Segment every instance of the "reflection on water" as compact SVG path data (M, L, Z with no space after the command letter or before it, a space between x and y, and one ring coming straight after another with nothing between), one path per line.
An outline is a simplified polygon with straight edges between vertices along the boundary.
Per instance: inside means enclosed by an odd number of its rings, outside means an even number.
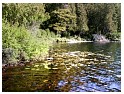
M120 43L116 43L112 42L114 43L99 44L101 43L88 43L68 44L53 44L56 45L52 48L52 52L50 56L55 58L55 60L53 60L51 65L47 66L48 61L44 61L38 62L34 64L25 66L26 67L21 67L11 68L11 67L2 74L2 90L5 91L24 91L49 92L78 92L95 92L99 91L104 92L120 92L121 90L121 48ZM88 54L85 58L83 56L84 52ZM69 54L70 56L67 55Z

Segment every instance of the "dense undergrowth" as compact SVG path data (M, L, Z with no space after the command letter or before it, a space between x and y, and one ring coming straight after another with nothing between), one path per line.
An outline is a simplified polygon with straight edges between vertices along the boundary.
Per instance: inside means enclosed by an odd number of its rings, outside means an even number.
M31 33L32 32L25 27L23 26L18 27L17 25L12 25L12 27L9 23L5 23L5 21L2 25L2 31L5 31L2 34L2 49L3 63L17 63L17 61L24 61L29 60L40 59L43 55L47 54L50 44L51 46L53 41L56 37L56 35L52 32L51 32L47 29L48 30L36 29L38 30L34 32L36 33L35 35Z

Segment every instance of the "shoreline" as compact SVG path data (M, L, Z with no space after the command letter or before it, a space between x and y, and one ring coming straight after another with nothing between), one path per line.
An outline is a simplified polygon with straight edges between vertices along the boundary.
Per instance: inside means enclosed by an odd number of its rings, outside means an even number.
M121 42L121 40L109 41L111 40L107 41L92 41L84 40L80 40L72 39L60 38L61 39L57 39L56 42L59 43L59 42L62 43L60 42L71 43L69 44L74 43L80 43L91 42L104 43L117 42Z
M3 63L2 64L2 69L4 73L6 69L12 67L10 68L15 67L20 67L25 66L29 64L29 65L34 63L37 62L44 60L45 60L45 57L46 59L49 53L49 49L48 48L48 52L45 54L40 55L39 57L34 59L35 60L21 61L14 63L7 63L9 64L5 63L7 64ZM100 43L104 43L117 42L122 42L120 41L111 41L107 42L101 41L81 41L69 39L65 41L56 41L57 43L61 42L70 43L68 44L78 43L82 43L91 42Z
M77 41L73 40L69 40L69 41L66 42L69 43L78 43L89 42L95 42L93 41L81 41L75 40Z

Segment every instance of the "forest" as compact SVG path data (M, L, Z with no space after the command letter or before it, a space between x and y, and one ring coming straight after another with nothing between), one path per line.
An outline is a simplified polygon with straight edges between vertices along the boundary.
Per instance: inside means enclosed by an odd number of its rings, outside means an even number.
M39 60L48 53L49 49L55 41L60 40L74 39L81 40L92 41L93 39L92 33L93 34L101 34L103 35L111 41L120 40L121 30L121 4L119 3L67 3L2 3L2 63L5 64L17 63L29 61L34 61Z

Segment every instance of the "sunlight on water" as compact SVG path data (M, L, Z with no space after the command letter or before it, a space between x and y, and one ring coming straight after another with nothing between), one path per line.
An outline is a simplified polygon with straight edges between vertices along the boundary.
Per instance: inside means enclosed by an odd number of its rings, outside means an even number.
M39 92L37 91L55 92L57 91L64 92L62 91L73 92L120 92L121 90L121 54L120 43L116 43L111 43L102 44L96 43L87 43L67 44L55 44L55 45L52 49L52 51L45 61L37 62L30 65L25 66L21 67L9 68L2 74L2 90L5 91L34 91Z

